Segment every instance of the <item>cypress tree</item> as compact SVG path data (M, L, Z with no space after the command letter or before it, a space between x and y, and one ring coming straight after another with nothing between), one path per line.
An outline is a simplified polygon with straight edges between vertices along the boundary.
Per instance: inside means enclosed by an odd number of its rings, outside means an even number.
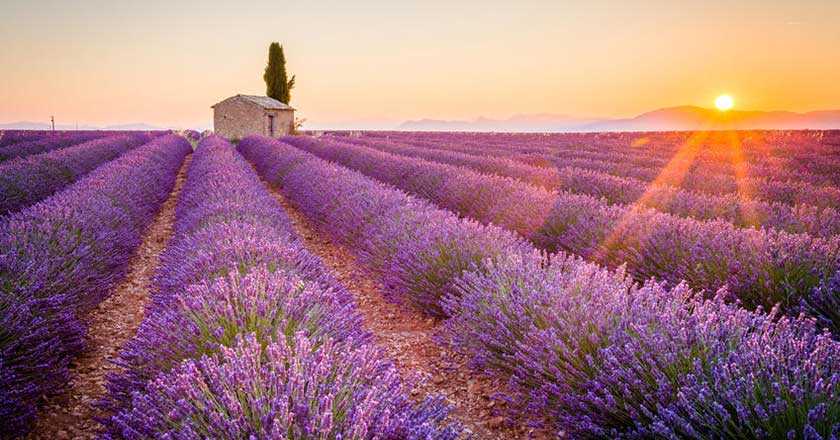
M295 83L295 76L292 75L290 80L287 75L283 47L276 42L272 42L269 47L269 52L268 61L263 78L266 83L266 95L287 104L289 103L291 96L291 92Z

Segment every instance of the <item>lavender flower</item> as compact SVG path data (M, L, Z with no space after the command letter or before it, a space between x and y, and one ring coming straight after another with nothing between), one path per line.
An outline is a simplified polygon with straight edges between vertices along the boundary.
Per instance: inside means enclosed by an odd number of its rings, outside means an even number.
M791 431L803 436L812 429L828 438L833 429L840 429L840 406L837 397L840 392L840 344L827 334L819 334L809 320L781 317L776 313L750 312L725 302L725 291L708 300L681 285L670 290L653 282L639 287L621 272L613 273L571 257L556 255L549 260L537 253L488 265L486 272L465 274L458 283L460 295L447 299L446 308L452 317L446 323L456 347L471 355L477 367L509 376L514 402L528 402L519 408L526 414L542 414L555 428L582 437L749 438L765 436L779 438Z
M359 174L329 165L285 144L257 138L246 138L238 144L241 151L273 183L283 187L284 191L307 216L319 222L323 229L355 250L361 259L381 271L393 299L406 302L427 313L442 315L439 300L450 293L452 279L466 270L480 268L484 261L505 253L526 252L531 247L513 234L496 227L461 221L454 215L365 178Z
M814 287L822 276L833 272L840 263L840 236L820 238L774 230L739 229L730 223L718 220L701 222L672 216L649 209L614 205L586 195L547 191L510 178L476 173L464 168L399 156L350 144L304 137L286 137L285 141L325 159L335 161L376 179L431 201L441 207L483 223L497 225L526 237L542 250L570 252L611 267L626 264L629 272L639 281L653 277L674 285L686 280L693 288L713 291L725 286L746 305L772 307L779 302L789 309Z
M740 227L768 227L796 233L807 233L817 236L829 237L840 233L840 213L834 209L801 204L793 206L779 202L773 203L750 199L738 194L710 195L681 189L673 186L647 182L636 178L615 176L599 171L567 165L558 160L555 168L528 165L505 157L482 156L441 149L413 147L385 141L350 138L335 138L336 140L372 148L394 154L418 158L440 163L466 167L482 173L511 177L550 190L563 191L603 198L610 204L643 206L679 216L703 220L719 219L728 221Z
M508 397L516 415L581 438L680 438L827 437L840 430L837 397L840 392L840 344L825 333L819 333L810 318L780 316L777 308L766 314L760 306L752 312L731 301L725 288L710 297L692 290L684 283L669 284L651 281L638 285L621 264L614 271L563 253L546 255L491 226L481 229L469 220L459 219L392 188L274 140L254 137L243 140L238 147L264 176L284 191L305 215L349 245L364 259L384 273L387 288L431 314L447 315L446 328L453 347L466 353L481 371L509 379L511 393ZM423 169L385 165L354 156L357 151L347 148L334 154L367 171L399 182L398 176L412 185L448 185ZM439 248L423 237L437 237L443 231L456 237L461 249L490 249L486 257L463 267L441 250L428 266L410 257ZM772 238L782 244L771 257L786 268L820 257L805 237L779 233ZM717 270L713 265L683 268L685 272ZM779 283L795 288L796 276L779 279ZM592 247L592 255L624 249ZM424 286L427 292L406 290L407 286ZM651 248L669 251L665 241ZM589 212L581 206L579 216ZM302 144L316 141L299 139Z
M144 134L131 134L95 139L75 146L9 161L0 165L0 215L16 211L35 203L69 185L98 166L132 149L149 141L150 137Z
M416 409L405 398L410 388L399 380L394 366L382 361L381 354L369 345L351 349L327 339L317 346L302 334L296 334L288 341L278 341L264 346L252 335L238 338L234 347L222 349L220 355L191 360L150 382L147 393L135 393L132 397L132 409L114 417L115 437L132 439L165 437L175 439L232 438L296 438L319 439L349 438L358 439L389 438L422 439L455 439L459 432L453 429L438 430L433 426L445 417L439 402L429 401Z
M21 131L20 132L4 133L0 139L0 162L19 157L23 157L69 147L92 140L112 136L127 134L123 132L81 131L62 132L40 131L31 132Z
M118 363L125 371L109 377L109 395L99 404L114 415L103 421L109 438L157 437L180 438L232 437L381 438L454 438L461 430L445 421L449 408L436 398L416 404L407 399L410 382L400 382L393 367L372 345L349 293L326 271L321 262L301 245L285 213L248 164L228 142L213 136L204 138L198 145L176 208L175 235L162 256L153 298L136 336L123 348Z
M82 350L85 328L79 317L107 297L113 284L123 275L132 252L139 244L143 232L173 187L178 169L189 149L187 142L178 136L162 136L99 168L66 189L28 208L0 220L0 420L0 436L21 435L28 431L39 399L46 394L60 390L68 378L68 363Z
M814 288L810 295L806 296L802 301L802 308L804 312L812 316L816 317L818 325L826 328L832 332L837 338L840 338L840 270L830 278L822 281L820 285Z

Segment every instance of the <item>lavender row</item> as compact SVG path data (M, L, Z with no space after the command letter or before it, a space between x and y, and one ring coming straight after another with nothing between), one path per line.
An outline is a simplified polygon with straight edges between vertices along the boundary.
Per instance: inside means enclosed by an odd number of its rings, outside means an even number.
M703 186L707 192L712 190L734 192L740 190L743 180L770 181L781 181L796 184L805 184L821 187L836 187L840 182L834 175L837 171L816 174L805 170L795 169L799 166L787 160L778 159L756 162L751 162L741 155L733 153L732 157L721 159L704 158L704 151L700 145L688 145L673 155L659 160L647 160L643 157L634 159L627 153L619 150L607 152L584 152L572 149L552 152L545 155L555 162L562 162L574 160L585 160L634 167L640 175L646 176L647 180L654 180L666 170L678 170L695 186L701 185L697 180L706 177L712 181ZM826 158L802 158L807 162L821 160L826 163ZM739 153L744 153L734 147Z
M387 135L394 139L428 148L453 150L470 154L500 156L538 164L552 164L559 161L584 160L609 163L613 166L622 166L651 180L656 178L665 168L680 169L687 181L675 181L676 185L695 185L691 188L719 194L723 191L732 192L739 190L738 181L746 179L791 181L791 183L830 186L840 185L840 168L836 148L818 153L801 152L803 145L795 143L795 148L784 149L784 156L764 158L768 149L760 142L756 152L742 145L740 138L749 134L728 132L717 134L703 132L667 141L671 145L678 145L678 149L663 148L662 142L644 143L648 135L638 137L616 145L598 135L590 135L589 143L563 145L559 147L543 144L547 141L527 137L525 143L519 134L512 136L500 144L477 143L467 134L431 134ZM648 145L655 145L654 155L637 153ZM722 146L707 139L722 136ZM673 135L673 133L656 133L649 135L655 139L660 136ZM563 140L574 135L565 134L551 139ZM703 177L712 177L704 186ZM371 134L370 137L381 138L381 135ZM436 141L428 141L429 136Z
M31 207L0 220L0 375L0 437L22 435L30 428L39 399L62 388L68 380L68 364L83 349L85 330L83 315L109 295L111 288L123 275L131 255L140 243L143 232L173 187L177 170L190 148L183 138L171 135L159 138L98 169L65 190Z
M820 333L809 319L746 311L726 301L724 290L708 301L682 284L670 289L651 282L638 286L620 272L611 273L560 254L547 260L535 253L524 258L514 257L457 279L457 297L448 299L445 308L452 315L447 323L454 345L473 357L475 368L509 375L512 388L518 392L510 399L526 403L521 410L526 414L543 414L557 430L583 438L835 438L840 432L840 344L827 332Z
M337 162L371 177L431 201L444 208L487 224L491 223L519 233L541 248L550 251L564 250L611 267L623 265L639 280L655 278L675 285L684 280L697 289L715 290L726 285L746 305L771 307L780 302L786 308L798 305L801 298L808 296L813 287L840 267L840 235L827 239L772 230L740 229L725 221L700 221L676 217L649 209L609 205L600 199L566 192L552 192L509 178L482 174L463 168L395 155L355 145L302 137L286 137L285 141L325 159Z
M71 147L27 157L19 158L0 164L0 215L14 212L33 204L64 188L102 164L115 158L134 148L147 142L152 138L147 134L132 134L93 140Z
M732 206L740 206L744 208L742 212L754 222L767 224L767 217L777 217L774 227L792 232L802 232L807 231L814 235L831 236L833 211L827 209L823 211L807 205L798 205L793 212L794 216L802 218L801 222L788 220L789 215L783 206L772 203L774 210L768 213L760 204L755 204L740 199L732 201ZM833 280L825 280L822 286L806 297L803 305L805 310L820 319L820 325L831 329L835 334L840 335L840 316L837 312L840 307L840 290L836 289L838 277L834 276ZM508 167L511 163L502 158L478 157L470 155L447 154L448 163L468 166L475 169L518 178L526 181L529 169L515 166ZM840 131L811 133L830 146L828 150L822 153L833 155L840 151L840 136L830 137L831 134L840 135ZM395 144L386 142L372 142L371 139L383 140L382 136L373 133L366 139L360 140L350 137L341 139L357 144L377 146L386 151ZM832 197L827 197L826 193L804 184L796 184L796 193L809 194L813 200L831 201ZM759 181L771 186L773 194L790 196L792 184L780 182L769 182ZM570 180L575 178L581 187L593 186L600 188L598 181L590 178L584 169L578 175L569 176ZM770 132L757 134L759 138L766 136L787 138L791 136L796 140L806 132ZM644 205L657 207L657 194L662 194L663 190L659 189L656 194L647 193L643 199ZM545 186L544 182L552 175L534 171L537 177L529 179L533 183ZM436 149L431 149L432 155L426 154L417 156L433 159L437 157L433 154L445 151L445 147L435 145ZM670 211L680 212L679 205L672 201L668 206ZM602 193L596 192L592 195L612 199L608 190ZM415 134L409 134L403 138L407 140L424 137ZM809 229L799 229L795 223L811 225ZM747 188L751 187L749 179L744 179L743 185ZM656 133L656 135L673 135L673 133ZM436 134L445 138L451 134ZM627 170L639 170L628 165ZM835 195L840 194L837 190L833 190ZM797 150L803 146L796 144ZM592 165L584 161L583 165ZM796 152L785 152L789 155ZM764 218L763 223L757 220ZM423 152L430 151L419 149ZM768 187L762 189L767 191Z
M778 171L782 173L790 172L792 177L799 173L804 177L810 175L828 177L835 175L840 168L840 161L837 156L839 150L836 143L840 131L768 131L764 132L746 131L728 131L726 132L704 132L687 134L680 137L662 140L664 133L653 133L636 136L630 142L614 144L608 149L612 152L624 151L631 154L637 152L640 159L649 158L666 162L688 143L699 142L704 146L697 157L707 165L717 164L727 166L746 163L770 172ZM589 151L604 151L601 145L585 145Z
M475 156L456 152L418 148L382 141L374 142L349 138L347 142L403 156L419 158L445 164L466 167L476 171L510 177L551 190L563 191L603 198L610 204L632 205L651 208L678 216L706 220L719 219L728 221L739 227L768 227L794 233L806 233L817 236L829 237L840 233L840 213L833 209L802 205L792 207L786 204L755 201L734 195L714 196L699 194L664 185L650 184L634 179L617 177L606 174L573 167L551 168L533 167L509 159Z
M690 191L722 196L733 194L757 200L785 203L793 206L801 204L834 209L840 209L840 189L833 186L816 186L807 183L791 181L779 181L762 178L745 178L735 179L686 173L679 167L663 170L639 168L628 164L603 162L581 159L560 160L549 158L540 158L537 163L554 167L571 166L610 174L621 177L628 177L650 182L682 188ZM536 163L528 159L531 164Z
M0 161L10 160L19 157L23 157L60 149L75 145L92 140L115 136L123 133L91 132L68 132L66 133L54 134L30 141L16 143L0 148Z
M280 142L268 142L265 138L247 137L240 142L238 148L265 179L281 188L302 212L326 232L358 253L360 260L383 274L393 299L407 301L425 313L443 317L440 299L447 295L451 279L474 265L503 254L531 250L532 246L513 233L494 226L485 226L475 221L459 220L454 214L439 209L431 203L409 196L386 185L366 178L360 173L326 163L315 156Z
M407 400L411 385L400 380L395 369L371 343L351 296L328 272L317 258L307 252L293 231L285 213L248 164L228 142L213 136L200 141L176 209L175 235L162 256L152 303L137 333L120 354L119 363L126 371L109 379L109 396L103 405L115 413L107 422L106 438L390 438L454 439L459 429L441 423L448 410L435 398L416 405Z
M698 145L688 163L682 164L674 163L674 159L683 151L693 149L694 145L688 144L673 154L662 157L651 157L646 155L634 156L631 149L606 151L588 151L577 149L566 149L550 151L550 155L561 159L580 158L619 163L627 163L639 167L660 170L667 166L680 165L694 174L712 175L722 179L727 178L761 177L776 180L788 180L804 182L817 185L830 185L834 183L832 176L826 176L837 170L826 170L816 173L802 168L799 163L787 158L765 158L757 157L749 160L746 153L737 143L729 145L728 154L722 157L709 154L709 147ZM797 160L809 161L833 159L815 155L803 157Z
M55 133L54 132L43 130L2 130L0 133L0 148L2 148L14 144L29 141L33 141L45 138Z
M681 285L669 289L651 282L639 286L621 271L613 272L562 254L547 256L503 230L464 219L343 167L334 165L279 141L252 136L239 143L239 148L265 178L279 187L308 218L355 251L358 256L382 272L391 294L432 314L447 313L446 330L455 348L464 351L481 371L508 378L512 394L506 396L522 415L541 421L561 435L584 438L753 438L757 437L816 438L840 434L840 345L827 334L817 332L811 321L746 311L724 301L725 290L708 300Z
M829 182L830 186L819 186L825 183L818 179L808 182L769 179L762 175L750 177L746 171L739 171L737 176L729 175L717 175L698 171L694 165L696 150L688 149L680 153L681 158L663 168L653 167L643 163L625 161L626 152L617 151L610 153L611 159L594 159L572 149L565 158L553 154L528 151L519 153L509 148L491 151L490 157L498 157L517 161L528 165L549 168L576 167L627 178L632 178L709 194L715 196L737 195L744 197L793 205L802 204L840 209L840 190L835 182ZM429 148L461 152L467 154L488 156L479 150L461 147L457 144L445 144L437 145L427 142L397 137L402 141Z
M435 143L469 149L474 152L508 152L512 151L549 154L563 152L612 156L617 153L626 159L637 162L641 165L653 163L663 166L681 150L694 145L700 147L696 159L713 168L720 166L724 169L735 163L745 163L772 171L812 174L833 175L840 169L840 162L837 158L836 132L821 131L765 132L705 132L685 133L671 132L624 134L605 133L540 135L513 134L504 136L472 133L369 133L374 137L386 137L413 142L424 142L427 146L436 147Z

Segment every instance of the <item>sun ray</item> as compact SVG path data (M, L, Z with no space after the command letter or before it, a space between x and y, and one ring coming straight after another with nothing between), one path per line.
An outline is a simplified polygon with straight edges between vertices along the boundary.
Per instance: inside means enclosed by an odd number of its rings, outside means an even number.
M740 203L741 216L746 226L756 227L761 224L761 219L759 219L756 212L750 208L750 204L748 202L752 200L754 195L754 189L750 183L749 174L749 163L744 153L741 137L736 131L727 131L726 134L729 157L733 168L737 192L738 199Z
M644 194L634 203L630 207L603 241L598 251L598 258L608 258L611 250L618 245L621 240L626 240L625 231L636 213L647 207L648 203L655 194L662 194L656 191L666 185L678 187L682 184L691 167L709 135L709 131L703 131L693 132L679 148L657 177L648 186ZM634 237L639 240L645 237Z

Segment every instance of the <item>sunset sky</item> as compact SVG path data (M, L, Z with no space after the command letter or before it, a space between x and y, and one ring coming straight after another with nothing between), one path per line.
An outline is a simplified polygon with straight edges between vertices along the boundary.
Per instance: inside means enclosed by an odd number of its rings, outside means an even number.
M579 116L624 117L661 107L688 104L712 107L716 96L727 92L736 98L736 108L803 111L840 108L840 0L760 1L512 1L395 1L216 1L3 1L0 9L0 122L47 121L53 113L58 122L102 125L135 122L184 127L208 126L213 102L237 93L265 94L262 74L270 41L280 41L285 47L289 68L298 78L291 102L311 126L392 126L407 118L470 119L480 116L503 118L519 113L553 113Z

